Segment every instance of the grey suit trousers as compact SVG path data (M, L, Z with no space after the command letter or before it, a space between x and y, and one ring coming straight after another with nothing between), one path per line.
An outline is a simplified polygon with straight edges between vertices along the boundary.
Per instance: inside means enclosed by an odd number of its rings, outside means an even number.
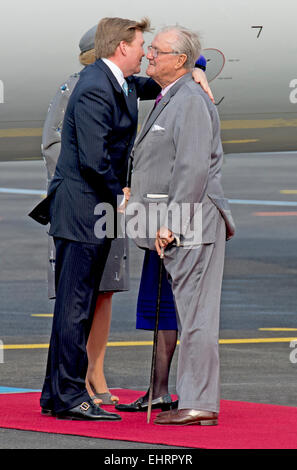
M179 399L179 409L192 409L218 412L220 405L220 377L219 354L219 326L221 291L224 263L226 236L226 230L225 223L222 217L218 217L216 239L215 243L201 245L196 248L189 249L172 247L165 251L164 265L171 281L178 317L180 332L180 344L179 348L176 389Z

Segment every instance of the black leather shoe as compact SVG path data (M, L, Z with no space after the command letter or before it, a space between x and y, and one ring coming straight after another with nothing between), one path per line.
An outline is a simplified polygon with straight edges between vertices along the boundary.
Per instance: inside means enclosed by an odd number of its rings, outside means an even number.
M123 412L144 412L148 410L148 400L144 397L140 397L135 401L129 404L119 404L115 406L116 410ZM164 411L171 409L172 399L171 401L171 396L168 394L161 397L152 400L152 409L160 409Z
M57 413L56 416L58 419L81 420L90 420L94 421L97 420L104 421L108 421L121 420L121 418L118 414L105 411L99 406L95 404L90 400L84 402L79 405L61 413Z

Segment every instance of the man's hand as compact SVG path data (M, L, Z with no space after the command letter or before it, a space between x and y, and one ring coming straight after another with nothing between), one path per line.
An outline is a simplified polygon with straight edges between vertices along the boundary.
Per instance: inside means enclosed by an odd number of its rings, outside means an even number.
M162 252L168 245L169 244L173 242L175 238L172 232L166 227L162 226L158 231L156 235L156 237L155 246L159 256L161 256Z
M214 98L208 83L205 72L202 70L198 68L194 68L192 74L194 81L201 86L203 90L207 93L209 97L212 101L214 104Z
M131 188L127 187L125 187L124 189L123 187L123 192L125 196L125 200L128 201L129 201L130 196L131 192Z
M117 210L118 212L123 213L124 213L128 202L130 197L131 191L131 189L127 187L126 187L122 189L123 193L124 193L123 200Z

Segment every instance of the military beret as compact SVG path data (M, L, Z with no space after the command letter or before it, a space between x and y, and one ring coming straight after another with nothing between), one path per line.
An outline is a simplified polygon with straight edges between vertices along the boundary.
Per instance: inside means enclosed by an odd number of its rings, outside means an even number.
M97 29L97 25L96 25L93 27L84 34L80 40L79 45L79 47L81 51L81 53L85 52L94 48L94 44L96 31Z

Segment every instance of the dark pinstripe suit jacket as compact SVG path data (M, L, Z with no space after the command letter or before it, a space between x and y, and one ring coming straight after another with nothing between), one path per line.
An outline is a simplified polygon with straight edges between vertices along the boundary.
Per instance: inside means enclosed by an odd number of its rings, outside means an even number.
M101 202L107 202L115 206L119 195L123 195L122 188L126 186L127 164L136 134L138 114L137 99L154 99L160 91L159 86L151 79L131 76L127 80L130 94L126 97L115 77L103 61L99 59L81 72L79 80L71 95L65 115L62 134L61 150L54 176L48 189L48 196L29 215L42 224L51 223L50 235L76 241L91 243L102 243L94 234L94 226L98 217L94 213L95 206Z

